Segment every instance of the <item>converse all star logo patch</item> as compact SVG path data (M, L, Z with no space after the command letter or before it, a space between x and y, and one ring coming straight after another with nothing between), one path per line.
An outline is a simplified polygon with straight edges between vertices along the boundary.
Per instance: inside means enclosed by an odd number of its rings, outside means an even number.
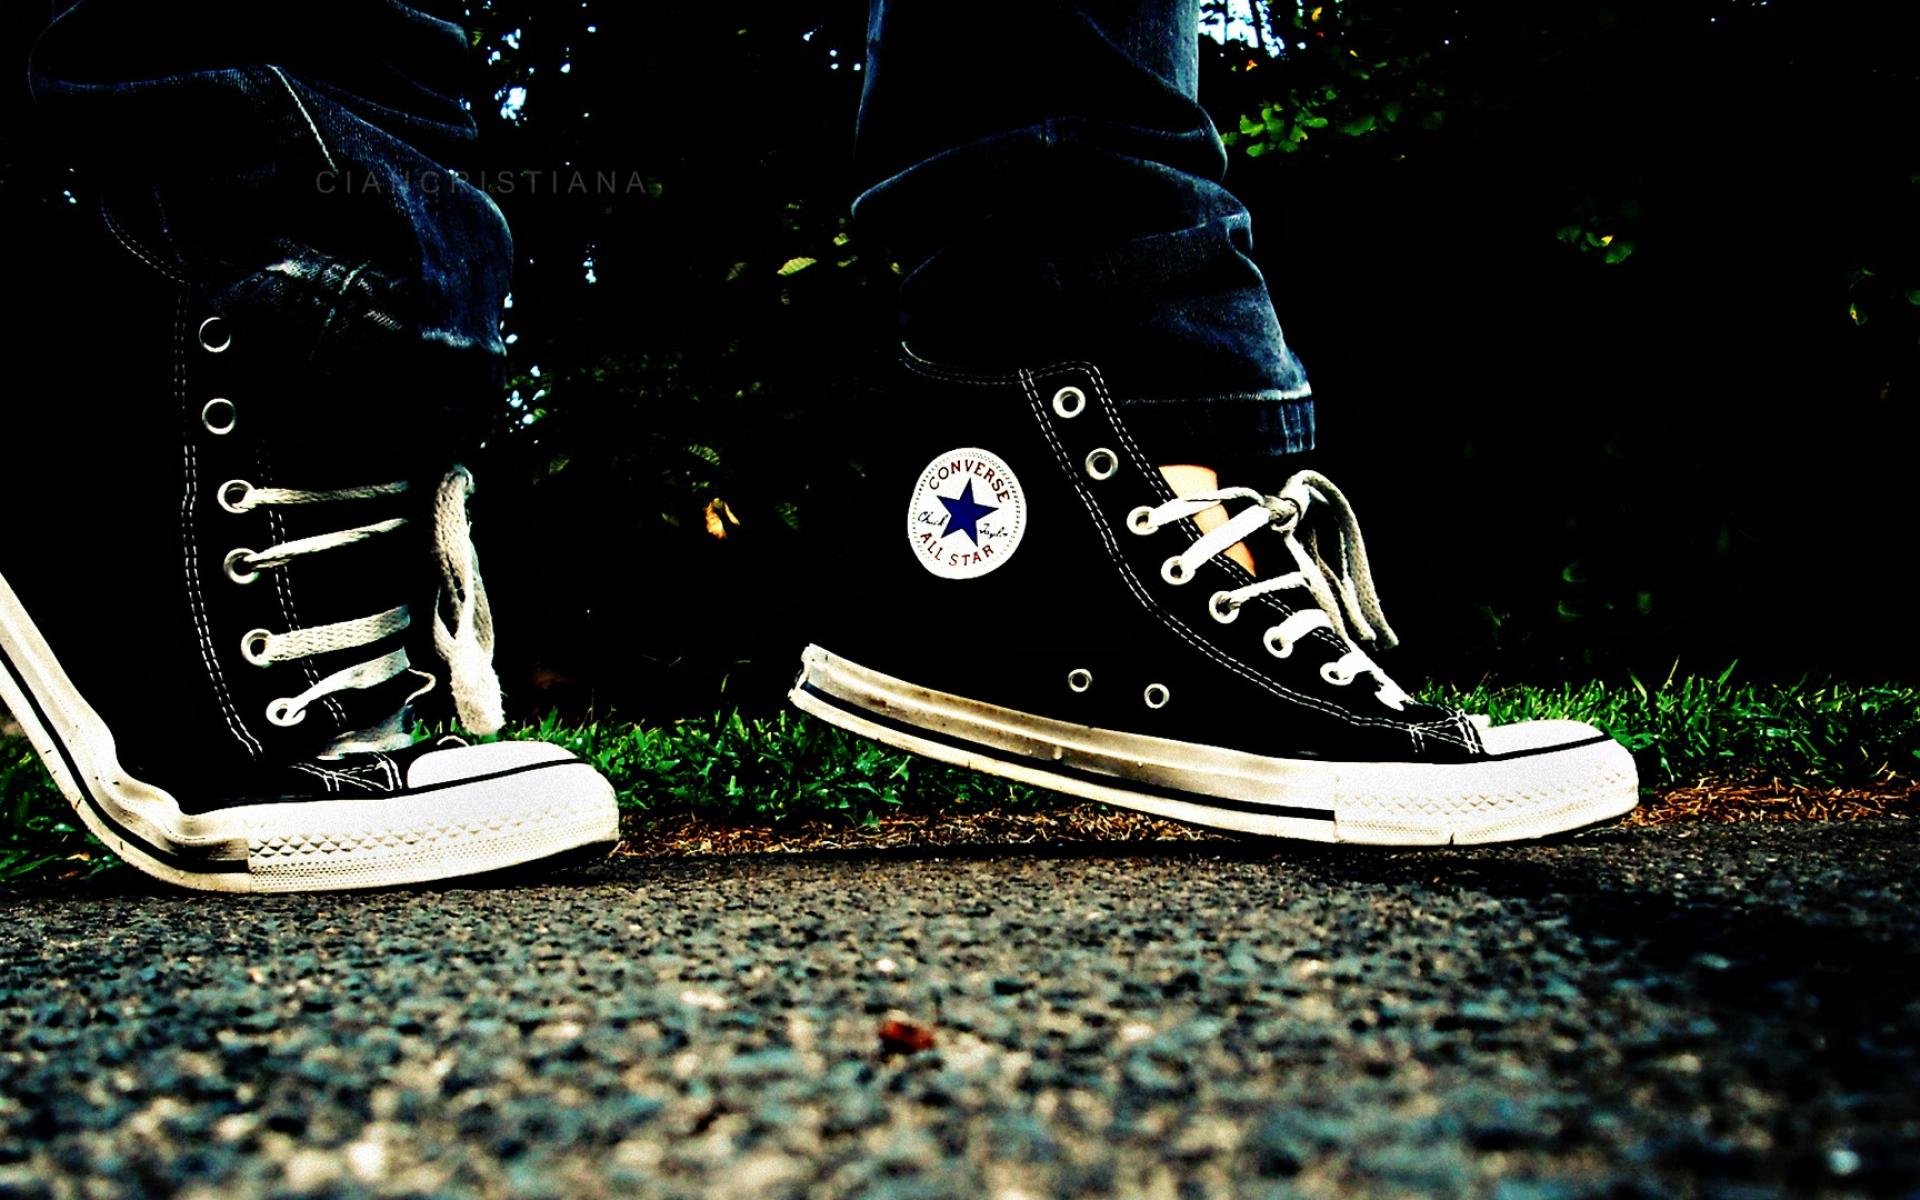
M984 575L1008 560L1019 545L1026 527L1025 499L1019 482L1005 460L980 448L960 448L934 458L921 472L908 510L908 535L920 563L931 573L946 578L963 579Z

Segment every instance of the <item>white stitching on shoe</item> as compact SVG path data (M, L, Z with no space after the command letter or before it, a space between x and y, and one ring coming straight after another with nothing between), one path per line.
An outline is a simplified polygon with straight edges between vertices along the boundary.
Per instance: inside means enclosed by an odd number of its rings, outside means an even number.
M1313 472L1297 471L1277 498L1265 496L1251 488L1226 487L1195 493L1128 516L1129 528L1154 529L1233 501L1245 506L1165 563L1160 574L1170 583L1185 584L1195 569L1258 531L1279 531L1297 569L1265 578L1241 588L1214 592L1209 611L1216 621L1231 620L1250 599L1301 588L1311 593L1313 605L1291 614L1268 631L1268 648L1279 657L1288 657L1291 644L1311 628L1332 626L1345 645L1336 671L1321 670L1328 683L1345 686L1361 673L1375 677L1377 698L1399 712L1409 698L1360 647L1361 641L1390 647L1395 642L1375 595L1356 517L1333 483ZM1342 542L1342 570L1330 579L1325 568L1296 538L1300 518L1310 504L1322 498L1337 511Z
M402 605L378 616L314 627L282 634L262 630L267 644L262 666L299 657L315 657L341 650L368 647L405 629L408 623L407 607ZM356 544L384 534L398 532L409 524L403 517L273 545L257 551L235 550L229 557L228 574L240 582L251 582L260 573L282 570L299 559ZM300 722L308 706L342 691L373 688L407 670L409 665L404 647L374 661L338 671L314 683L299 696L278 698L268 709L269 722L288 727ZM291 489L260 490L255 495L285 497L288 503L304 503L323 493L307 493ZM252 572L243 579L231 567L236 560Z
M187 280L156 259L128 234L113 215L102 196L99 205L99 211L104 224L115 239L127 250L147 266L171 281L181 286L188 286Z
M230 731L250 757L258 758L264 749L239 718L213 646L197 565L199 550L193 517L193 507L198 495L197 450L189 437L184 444L186 487L182 508L182 531L185 551L187 587L196 636L223 717ZM191 406L187 396L185 355L187 298L184 293L177 297L175 323L175 390L184 421Z
M1020 374L995 375L970 374L947 368L919 357L903 342L899 347L903 357L903 365L929 377L951 382L974 384L984 386L995 386L1017 383Z
M388 775L389 790L396 791L400 790L402 786L402 778L398 766L390 756L384 753L376 753L376 757L384 766Z
M1105 386L1103 376L1093 364L1081 360L1048 366L1043 374L1079 371L1087 375L1093 384L1104 414L1160 502L1176 498L1156 467L1149 463L1118 415L1117 408ZM1258 581L1235 561L1215 559L1215 563L1227 572L1238 586L1247 586ZM1346 648L1331 631L1317 631L1316 641L1330 650L1343 652ZM1264 604L1282 618L1292 612L1273 597L1262 597ZM1177 524L1192 539L1198 539L1201 535L1197 524L1188 517Z
M1209 658L1262 689L1353 725L1410 731L1414 729L1451 728L1454 718L1419 723L1353 714L1308 695L1298 693L1249 670L1190 631L1145 591L1113 538L1103 514L1086 489L1047 419L1034 373L1023 370L1019 373L1021 387L1046 439L1090 515L1112 559L1135 596L1160 622ZM1089 364L1079 363L1048 369L1049 374L1078 368L1090 379L1105 416L1149 484L1172 499L1171 489L1147 461L1119 419L1100 373ZM1254 577L1235 567L1234 574L1252 582ZM1346 647L1335 639L1334 646L1344 652ZM1451 742L1455 738L1438 735Z
M1141 585L1113 539L1099 510L1071 466L1071 461L1046 419L1039 394L1027 372L1021 371L1020 382L1042 430L1060 465L1065 468L1077 494L1093 518L1096 529L1124 580L1139 602L1164 625L1201 653L1262 689L1354 724L1361 721L1345 712L1309 696L1295 693L1249 671L1188 630L1151 597Z
M283 619L290 630L302 627L291 589L292 563L287 568L274 574L274 585ZM283 517L277 508L269 507L267 513L270 532L275 543L286 541ZM322 701L338 727L344 727L347 719L344 708L338 698L330 695ZM256 443L255 463L259 471L257 477L274 478L264 445ZM302 674L309 688L319 684L319 674L311 661L303 659L300 663Z
M1463 739L1478 753L1483 754L1487 752L1479 730L1475 728L1463 710L1455 709L1453 715L1456 727L1460 729Z
M1100 372L1090 362L1068 361L1051 364L1038 373L1023 369L1014 376L976 375L952 370L919 358L903 345L898 363L905 369L938 381L982 387L1003 386L1017 381L1032 405L1038 396L1029 379L1078 371L1089 377L1110 423L1156 497L1163 501L1174 498L1170 487L1146 459L1119 418ZM1336 710L1333 714L1351 722L1406 731L1418 750L1421 731L1474 753L1485 754L1484 743L1472 735L1462 738L1445 731L1459 728L1463 717L1457 713L1433 721L1419 722L1381 718L1354 718ZM1189 641L1192 636L1168 620L1163 610L1143 592L1122 559L1123 577L1145 607ZM1304 635L1331 650L1342 652L1347 648L1330 629L1315 629ZM1256 685L1324 711L1324 706L1259 677L1249 677ZM1118 548L1108 537L1104 520L1076 481L1076 490L1094 514L1096 524L1111 553L1118 559ZM1241 585L1255 583L1255 577L1230 560L1213 560ZM1063 454L1043 413L1036 412L1042 428L1058 454ZM1283 617L1291 612L1269 596L1257 599ZM1189 517L1181 522L1195 538L1200 535ZM1229 668L1245 676L1244 669L1229 661ZM1212 657L1213 649L1203 643L1205 651Z
M289 765L294 769L312 775L320 779L326 792L332 794L338 791L337 781L332 773L306 763L296 762Z
M1351 724L1362 724L1405 729L1409 723L1356 717L1309 696L1294 692L1249 671L1195 635L1168 614L1140 584L1112 538L1099 509L1081 483L1046 416L1033 373L1022 368L1014 377L991 378L963 375L914 358L908 350L902 364L909 370L941 381L992 387L1017 380L1059 464L1065 468L1076 492L1094 520L1095 527L1129 589L1148 612L1194 648L1261 689ZM1173 498L1170 487L1139 451L1125 427L1115 418L1102 376L1087 363L1073 362L1051 365L1044 373L1049 375L1078 370L1084 372L1092 381L1103 410L1152 491L1162 501ZM1252 577L1231 563L1224 564L1234 577L1251 583ZM1197 529L1188 518L1182 522L1198 537Z
M492 663L493 637L490 609L474 555L466 504L474 489L472 477L465 467L456 464L441 481L433 505L433 550L442 574L442 592L435 606L433 633L435 649L449 666L449 682L460 721L478 734L496 733L504 723L498 675ZM243 655L260 666L379 643L408 627L408 608L403 604L383 614L283 633L255 630L264 648L256 655L243 640ZM226 572L237 583L253 583L262 572L282 570L298 560L358 544L408 527L408 518L396 518L252 549L233 549L226 558ZM412 668L404 646L377 660L341 670L313 683L299 696L277 698L267 709L268 722L285 728L300 723L309 705L344 691L373 688ZM256 488L235 480L221 485L223 506L241 511L261 506L332 504L398 494L409 489L405 482L321 491L285 488ZM239 500L228 504L224 496L237 484L246 490ZM405 733L394 729L390 734L405 744ZM410 703L424 688L407 697Z
M1115 407L1105 387L1103 376L1091 362L1068 360L1051 364L1033 374L1035 378L1080 372L1090 377L1112 424L1157 499L1162 502L1173 499L1173 493L1159 473L1146 459L1114 411ZM973 386L994 387L1020 383L1026 371L1011 375L969 373L941 366L919 357L903 344L900 348L902 357L896 360L905 369L937 381ZM1240 586L1256 582L1255 577L1230 560L1214 560ZM1327 649L1344 652L1345 647L1331 631L1316 631L1316 641ZM1260 602L1283 618L1291 611L1271 597L1263 597ZM1200 537L1197 525L1189 517L1176 524L1192 538Z
M398 790L390 762L382 761L344 769L328 768L305 762L296 762L288 764L294 769L321 779L329 792L339 792L350 786L366 793L390 793ZM377 773L381 778L369 778L370 773Z
M1148 462L1122 421L1101 374L1092 363L1077 362L1048 368L1050 374L1065 370L1082 370L1092 383L1104 414L1139 469L1164 500L1174 498L1171 489L1153 466ZM1445 718L1427 722L1415 722L1361 718L1362 722L1409 730L1424 729L1445 741L1456 742L1470 750L1484 750L1477 740L1460 740L1438 732L1443 727L1455 727L1459 719L1457 712ZM1330 648L1343 653L1349 649L1331 629L1314 629L1305 636L1314 637ZM1244 585L1257 582L1254 576L1232 560L1213 559ZM1261 597L1276 611L1284 615L1291 613L1273 597ZM1195 537L1199 536L1198 527L1189 518L1186 522ZM1105 526L1096 508L1095 519Z

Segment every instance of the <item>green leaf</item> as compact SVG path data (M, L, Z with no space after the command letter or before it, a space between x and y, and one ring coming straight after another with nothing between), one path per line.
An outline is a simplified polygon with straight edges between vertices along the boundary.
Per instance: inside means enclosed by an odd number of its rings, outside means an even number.
M1368 114L1355 120L1345 123L1341 128L1341 132L1349 136L1358 137L1372 131L1376 125L1376 119L1374 115Z
M817 262L816 258L804 256L797 256L786 261L775 273L779 276L784 277L793 275L813 265Z

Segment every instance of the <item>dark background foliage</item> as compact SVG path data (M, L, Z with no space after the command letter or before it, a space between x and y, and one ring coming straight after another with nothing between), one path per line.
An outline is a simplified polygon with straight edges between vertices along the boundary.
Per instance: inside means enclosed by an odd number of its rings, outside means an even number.
M1319 396L1324 468L1357 499L1390 615L1407 643L1397 675L1532 678L1744 662L1767 673L1825 668L1874 678L1920 672L1906 573L1920 361L1920 152L1912 133L1920 76L1893 7L1754 0L1549 7L1500 3L1455 9L1383 3L1243 9L1209 0L1202 96L1231 145L1231 182L1254 210L1258 257ZM851 471L837 429L863 360L889 333L891 265L845 227L865 16L861 4L652 5L504 2L474 5L476 172L513 222L518 256L509 330L516 373L484 462L479 531L517 703L593 703L656 714L775 699L805 635L805 604L832 593L838 544L808 521L820 489Z

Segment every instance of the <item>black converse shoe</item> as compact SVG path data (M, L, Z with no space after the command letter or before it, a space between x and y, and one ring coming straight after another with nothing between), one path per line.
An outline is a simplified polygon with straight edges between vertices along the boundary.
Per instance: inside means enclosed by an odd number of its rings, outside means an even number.
M1129 434L1099 370L1081 362L993 377L951 371L903 354L890 387L888 442L868 465L869 493L850 510L844 535L865 577L853 618L807 651L791 700L806 712L893 746L1040 786L1198 824L1312 840L1405 845L1535 838L1619 817L1637 804L1636 770L1627 749L1594 728L1566 720L1498 726L1410 699L1361 647L1393 641L1373 593L1360 532L1345 498L1322 475L1301 471L1274 497L1237 487L1179 500ZM1255 579L1223 553L1248 538L1263 565L1284 545L1287 573ZM1219 504L1232 516L1203 536L1192 516ZM1328 515L1325 537L1308 535Z
M403 353L371 354L349 378L305 362L280 324L227 315L169 273L159 254L143 268L117 248L51 285L46 338L21 349L35 364L0 440L0 485L13 526L0 542L0 694L87 827L132 865L178 885L221 891L298 891L399 884L496 870L617 839L613 790L591 767L555 746L522 742L466 745L453 738L410 746L409 701L434 687L449 689L465 726L486 734L502 723L490 618L466 529L470 475L444 462L449 441L436 370ZM321 304L339 279L306 281ZM297 314L306 297L288 294L282 306Z

